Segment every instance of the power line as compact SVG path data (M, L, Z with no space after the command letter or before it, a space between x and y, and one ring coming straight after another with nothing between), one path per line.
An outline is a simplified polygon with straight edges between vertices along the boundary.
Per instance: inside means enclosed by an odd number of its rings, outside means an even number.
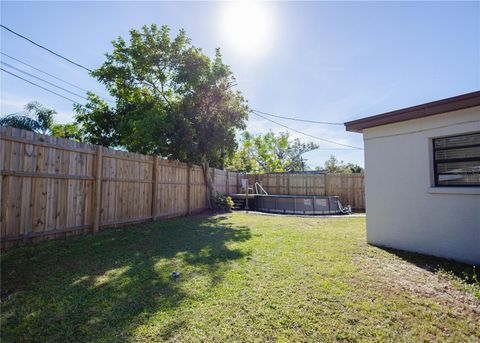
M273 117L284 119L294 121L311 123L329 125L345 125L342 123L334 122L318 121L302 119L284 116L278 115L273 114L257 110L253 109L252 112L256 112L261 114Z
M258 113L254 112L251 112L254 114L264 119L274 123L285 128L298 133L309 137L318 140L337 145L343 146L354 149L359 150L363 150L363 148L341 143L326 139L314 136L303 132L292 128L277 122L262 115Z
M25 71L21 69L15 67L5 62L1 61L1 64L6 66L17 71L29 76L46 83L52 86L62 90L78 97L88 100L88 98L64 88L53 83L36 76Z
M344 146L350 148L360 150L364 150L361 148L345 144L314 136L300 131L287 126L265 117L257 113L251 112L264 119L272 122L278 125L293 131L312 138L315 139L337 145ZM0 67L0 70L17 78L51 93L69 101L75 104L82 105L74 100L56 92L49 89L31 81L24 78L16 74L6 70ZM8 65L4 62L1 63ZM16 69L18 68L13 68Z
M64 83L76 88L85 92L89 92L88 90L78 86L74 84L60 78L43 70L23 61L18 59L3 52L0 52L0 54L1 54L9 58L29 67L40 72L53 78ZM99 96L100 98L111 103L115 102L104 97Z
M54 94L65 99L70 101L75 104L81 105L76 101L60 94L56 92L37 84L26 79L22 77L4 69L0 67L0 70L9 74L24 81L40 88L44 90Z
M42 73L58 80L64 83L83 91L87 92L89 91L69 82L57 77L34 66L18 59L3 52L0 52L0 54L1 54L13 60L29 67Z
M92 72L92 70L80 64L75 62L68 58L51 50L40 44L20 34L5 26L1 24L0 23L0 27L1 27L15 35L27 41L36 46L41 48L58 57L70 63L88 71L88 72Z

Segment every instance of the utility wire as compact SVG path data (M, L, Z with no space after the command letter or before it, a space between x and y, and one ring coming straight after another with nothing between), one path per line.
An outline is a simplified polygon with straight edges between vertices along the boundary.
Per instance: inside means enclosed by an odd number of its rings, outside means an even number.
M18 59L3 52L0 52L0 54L1 54L13 60L29 67L42 73L58 80L78 89L83 91L87 92L89 91L69 82L55 76L36 67L23 61Z
M58 77L43 70L23 61L18 59L3 52L0 52L0 54L1 54L9 58L29 67L42 73L62 82L76 88L85 92L89 92L89 91L72 83L69 82ZM114 104L114 101L108 99L100 96L100 98L104 99L104 100Z
M81 105L76 101L60 94L47 88L30 81L22 77L4 69L0 67L0 70L13 76L24 81L40 88L44 90L54 94L65 99L70 101L75 104Z
M361 148L329 140L311 135L289 127L277 122L263 116L257 113L253 113L259 116L266 120L270 121L278 125L293 131L301 134L315 139L333 144L344 146L350 148L360 150L364 150ZM17 78L28 83L67 100L75 104L82 105L74 100L56 92L24 78L16 74L6 70L0 67L0 70ZM1 63L10 66L4 62ZM336 150L341 150L333 148L331 150L335 149ZM326 150L328 149L323 149ZM344 150L346 149L341 149Z
M354 149L363 150L363 148L361 148L345 144L314 136L292 128L277 122L264 116L265 115L279 118L289 120L313 123L331 125L344 125L341 123L315 121L300 119L276 115L261 111L256 110L252 110L252 113L264 119L283 127L314 139L337 145L343 146ZM42 49L70 63L90 72L92 72L91 69L73 61L66 57L53 51L38 43L28 38L1 24L0 27ZM54 84L8 64L2 61L2 64L42 81L55 87L63 90L69 93L87 100L85 97L70 91L64 88ZM69 98L19 76L0 67L1 70L9 74L22 80L45 90L70 101L79 105L79 103ZM18 60L16 60L59 80L82 90L83 89L70 83L60 79ZM5 54L5 56L13 58Z
M13 34L25 40L38 47L43 49L56 56L70 63L90 72L92 72L92 70L80 64L75 62L68 58L51 50L40 44L24 36L5 26L1 24L0 23L0 27L1 27Z
M88 100L86 97L71 91L67 89L48 81L29 73L21 69L15 67L5 62L1 61L1 64L6 66L17 71L34 78L38 80L46 83L52 86L62 90L78 97Z
M303 132L292 128L277 122L262 115L258 113L254 112L251 112L254 114L264 119L274 123L285 128L298 133L309 137L317 140L322 141L333 144L343 146L354 149L359 150L363 150L363 148L341 143L326 139L314 136Z
M257 110L253 109L252 108L252 112L254 112L265 115L278 118L295 121L311 123L329 125L339 125L343 126L344 124L342 123L334 122L318 121L302 119L277 115Z

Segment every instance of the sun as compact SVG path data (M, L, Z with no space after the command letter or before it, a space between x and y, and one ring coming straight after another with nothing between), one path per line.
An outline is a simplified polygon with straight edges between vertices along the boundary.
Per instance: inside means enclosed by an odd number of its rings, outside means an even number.
M260 57L265 55L270 49L272 44L274 24L272 11L268 4L264 2L246 1L227 2L221 12L220 31L229 49L243 57Z

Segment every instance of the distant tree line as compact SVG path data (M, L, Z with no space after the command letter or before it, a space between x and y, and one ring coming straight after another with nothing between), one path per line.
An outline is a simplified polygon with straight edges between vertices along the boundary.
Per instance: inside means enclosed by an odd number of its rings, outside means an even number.
M264 134L253 135L247 131L241 135L239 146L231 158L226 159L226 168L232 170L250 173L291 172L306 171L311 170L304 155L309 152L318 149L318 145L314 143L303 143L298 138L291 140L289 132L282 132L275 134L271 132ZM335 156L331 156L322 166L317 166L314 170L324 171L330 173L362 173L364 169L360 166L352 163L346 163L337 159Z
M307 163L303 155L308 152L317 149L319 145L312 143L302 143L298 138L291 140L289 132L282 132L277 135L271 132L265 134L253 135L247 131L242 134L240 144L231 158L227 158L226 165L228 169L251 173L300 171L308 169Z
M364 168L356 164L352 163L346 163L343 161L339 160L334 156L333 155L327 160L326 160L323 167L317 167L314 169L319 170L323 170L327 172L328 173L362 173L364 172Z

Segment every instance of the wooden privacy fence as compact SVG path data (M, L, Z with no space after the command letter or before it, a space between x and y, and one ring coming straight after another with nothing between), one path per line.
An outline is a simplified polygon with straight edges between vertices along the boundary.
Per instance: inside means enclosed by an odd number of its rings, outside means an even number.
M0 193L1 212L0 216L1 242L4 247L23 241L35 241L95 231L101 228L189 214L205 210L207 192L202 169L198 166L190 167L184 163L87 144L7 127L0 127L0 168L1 172ZM241 183L241 174L212 169L215 190L222 194L237 193Z
M303 195L339 195L342 205L351 205L354 209L365 209L364 174L320 174L298 173L272 173L270 174L247 174L249 184L253 186L255 182L259 182L266 191L270 194Z

